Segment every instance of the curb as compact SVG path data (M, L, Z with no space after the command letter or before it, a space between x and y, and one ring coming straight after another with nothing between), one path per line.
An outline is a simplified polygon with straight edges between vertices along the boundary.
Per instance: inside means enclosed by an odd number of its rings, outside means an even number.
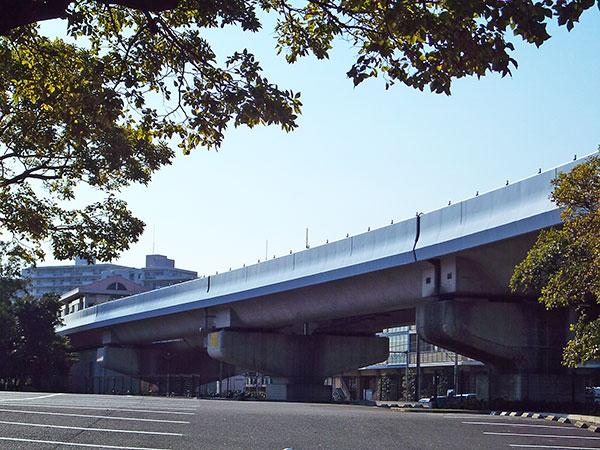
M538 419L542 419L559 423L567 424L571 424L578 428L585 429L595 433L600 433L600 417L596 416L583 416L572 414L560 414L540 413L509 411L491 411L490 415L514 417L518 417Z

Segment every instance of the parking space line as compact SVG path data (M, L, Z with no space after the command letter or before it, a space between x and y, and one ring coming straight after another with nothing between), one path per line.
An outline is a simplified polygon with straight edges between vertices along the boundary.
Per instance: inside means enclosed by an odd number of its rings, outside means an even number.
M133 403L131 402L124 402L122 405L123 408L139 409L156 408L160 406L161 410L172 411L193 412L198 410L198 407L179 407L163 406L159 404L147 405L140 406L138 407L134 405L133 406L125 403ZM103 406L102 402L91 406L99 407ZM115 404L112 401L111 404ZM58 405L60 404L55 404Z
M149 407L157 405L164 409L181 410L195 410L199 407L198 401L195 400L190 402L186 400L182 399L181 404L173 401L166 400L169 402L167 403L161 402L160 399L151 398L147 397L129 398L122 396L118 396L119 402L127 406L133 404L138 404L143 403L145 407ZM188 404L186 405L182 403L196 403L196 405ZM74 397L66 397L68 399ZM100 398L100 403L102 400ZM176 406L178 404L181 406Z
M600 440L600 437L587 436L573 435L549 435L543 434L521 433L497 432L483 432L483 434L488 435L507 436L530 437L548 438L555 439L572 439L595 440Z
M444 418L452 418L475 419L480 419L485 418L485 420L503 420L505 421L518 419L522 419L521 417L501 416L496 416L483 414L471 415L458 413L454 414L451 413L443 415ZM417 414L427 414L425 413L414 413ZM435 414L434 412L429 414Z
M169 449L165 449L142 447L127 447L96 444L72 443L67 442L55 441L39 440L19 438L5 437L0 437L0 440L18 442L37 443L57 445L77 447L81 447L104 448L108 449L131 450L171 450Z
M510 447L519 448L537 448L550 449L573 450L600 450L600 448L596 447L584 447L562 446L542 445L528 444L509 444Z
M80 406L67 406L51 405L34 404L28 403L26 407L47 408L64 409L87 410L112 411L132 412L147 413L151 413L173 415L195 415L195 413L189 412L167 411L150 410L136 409L118 408L102 407ZM9 405L12 406L26 406L24 405Z
M4 421L0 421L0 424L4 424L21 426L32 427L51 428L72 430L87 431L109 432L116 433L141 434L150 435L184 436L180 433L165 432L145 431L128 430L95 428L81 427L63 425L59 425L41 424L20 422Z
M63 394L57 393L56 394L52 394L41 396L26 398L20 398L4 399L0 399L0 402L21 401L42 399L54 397L62 395Z
M493 422L483 422L467 421L463 421L462 424L481 425L495 426L518 427L546 428L572 430L573 428L569 426L549 425L528 424L512 423L507 422L503 423Z
M0 409L0 412L7 412L27 414L50 415L60 416L75 417L95 418L111 420L137 421L146 422L164 423L179 424L188 424L191 422L185 421L178 421L158 419L137 418L121 417L115 416L93 415L78 414L62 413L53 412L37 411L15 410L7 409Z

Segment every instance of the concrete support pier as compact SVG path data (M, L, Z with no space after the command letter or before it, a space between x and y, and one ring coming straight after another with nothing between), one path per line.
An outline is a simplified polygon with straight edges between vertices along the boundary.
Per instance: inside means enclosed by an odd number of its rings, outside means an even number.
M388 338L366 336L312 335L293 335L247 331L223 330L209 334L208 340L208 353L211 357L233 365L239 370L250 370L281 378L268 392L272 399L299 401L330 401L332 393L330 386L324 386L323 378L383 361L389 356Z
M491 369L489 392L489 400L524 401L567 402L577 400L574 393L583 390L571 388L577 382L561 364L562 351L568 336L568 311L547 311L543 306L531 301L515 300L457 298L450 300L442 300L417 307L417 332L426 341L486 363Z

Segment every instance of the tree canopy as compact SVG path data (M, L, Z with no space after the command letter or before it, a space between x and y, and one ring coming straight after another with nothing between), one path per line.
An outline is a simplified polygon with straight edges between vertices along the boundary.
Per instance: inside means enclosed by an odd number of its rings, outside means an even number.
M562 173L553 181L554 187L552 198L559 207L563 208L561 215L563 222L562 226L542 231L526 258L516 268L510 284L513 289L540 293L539 301L549 309L563 307L574 308L578 320L570 326L573 334L564 351L563 358L565 364L572 367L600 358L600 159L600 155L595 155L586 162L574 167L571 172Z
M398 82L418 89L449 94L453 80L467 76L483 76L489 73L508 75L518 64L511 56L514 37L539 46L550 37L546 28L552 20L571 29L585 10L594 6L597 0L426 0L313 0L292 2L283 0L0 0L0 232L6 255L33 261L43 255L39 242L50 240L56 257L66 259L78 256L110 260L136 240L143 231L143 223L134 217L116 193L132 182L148 183L153 172L172 161L175 145L186 153L197 147L216 148L221 145L227 126L276 124L288 132L296 127L301 108L300 95L268 80L251 52L242 47L231 55L216 55L205 35L205 29L238 27L248 32L259 32L264 15L276 14L275 47L291 63L308 55L326 59L333 45L347 40L357 53L346 74L357 85L370 77L383 76L388 86ZM105 193L105 199L80 208L70 206L80 185L88 185ZM62 19L66 34L61 38L45 35L38 23L51 19Z
M40 299L34 299L27 295L16 295L26 286L23 280L7 277L4 272L0 278L0 378L6 381L10 380L19 387L26 385L39 389L49 389L63 382L73 361L69 351L68 340L55 334L55 328L60 322L60 304L56 296L45 296Z

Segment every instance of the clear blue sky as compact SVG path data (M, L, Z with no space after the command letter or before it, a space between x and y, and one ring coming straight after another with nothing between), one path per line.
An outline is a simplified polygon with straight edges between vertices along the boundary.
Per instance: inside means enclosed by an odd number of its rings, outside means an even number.
M230 129L219 152L199 150L188 156L178 155L173 165L158 172L148 187L132 187L123 193L133 211L148 224L144 236L116 262L138 267L144 264L144 255L152 252L154 228L157 252L176 259L177 266L208 274L264 260L266 239L269 243L269 257L303 249L305 228L309 227L312 246L354 234L426 211L472 196L476 190L485 191L570 160L574 156L593 152L600 143L600 11L593 7L572 32L552 27L553 38L540 48L518 44L515 56L520 65L511 78L490 77L456 81L451 97L416 91L399 84L386 92L383 80L370 81L356 88L345 75L354 54L343 41L333 52L329 61L319 61L309 58L291 66L275 53L271 24L264 22L265 30L253 37L231 29L211 32L211 40L221 57L246 46L257 54L269 78L283 87L301 91L304 106L299 129L289 135L276 128Z

